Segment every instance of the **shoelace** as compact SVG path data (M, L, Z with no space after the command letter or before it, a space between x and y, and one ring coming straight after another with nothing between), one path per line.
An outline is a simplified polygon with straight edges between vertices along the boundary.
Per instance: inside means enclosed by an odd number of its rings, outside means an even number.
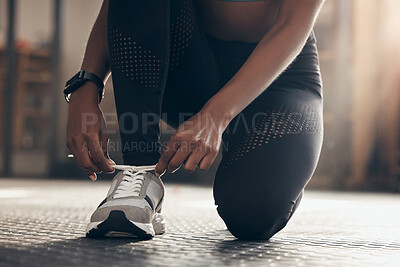
M115 191L114 198L131 197L131 196L136 197L140 195L140 192L144 182L145 178L143 175L147 172L155 169L155 165L141 166L119 165L113 165L112 168L123 171L123 175L122 180Z

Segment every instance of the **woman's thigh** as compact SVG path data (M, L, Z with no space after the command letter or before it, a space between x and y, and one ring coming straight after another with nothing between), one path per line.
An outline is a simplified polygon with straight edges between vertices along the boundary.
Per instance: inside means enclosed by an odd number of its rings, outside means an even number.
M222 153L223 157L218 170L219 175L237 173L242 175L235 175L239 183L243 182L242 176L247 181L254 178L244 175L248 173L257 173L264 177L271 177L276 174L283 175L283 173L294 174L282 176L278 179L260 179L262 183L283 183L283 189L294 188L299 193L314 171L321 149L323 138L323 103L320 97L308 91L291 89L272 89L265 92L232 121L223 135ZM235 178L229 178L230 182Z

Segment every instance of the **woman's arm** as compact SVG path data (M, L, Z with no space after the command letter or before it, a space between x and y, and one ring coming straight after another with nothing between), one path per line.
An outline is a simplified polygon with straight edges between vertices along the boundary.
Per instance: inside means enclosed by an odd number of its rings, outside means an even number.
M92 180L96 180L96 172L104 171L109 172L113 171L111 165L115 163L109 158L107 150L108 136L102 111L100 109L98 103L98 88L94 83L87 81L84 85L71 94L68 112L67 129L67 145L74 156L76 162ZM82 65L82 69L96 74L106 81L110 74L108 50L107 39L107 28L108 0L104 0L101 9L91 32L87 45Z
M282 0L282 5L276 21L274 25L262 39L244 64L228 83L214 96L204 106L203 111L211 114L216 119L224 117L228 122L241 112L245 108L271 84L285 69L295 58L299 54L307 39L311 31L324 0Z
M94 24L92 29L87 43L85 52L82 64L81 69L95 74L99 76L105 83L110 75L109 58L108 54L107 33L108 2L108 0L104 0L98 16ZM98 102L98 89L94 83L88 82L76 91L71 94L71 102L75 96L80 95L80 96L84 94L85 96L90 98L91 101Z

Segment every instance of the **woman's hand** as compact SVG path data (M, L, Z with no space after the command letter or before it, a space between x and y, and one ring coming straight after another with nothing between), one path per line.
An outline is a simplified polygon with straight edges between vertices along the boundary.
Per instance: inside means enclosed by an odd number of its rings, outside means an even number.
M89 176L91 180L95 181L97 177L96 174L102 171L107 172L113 172L114 170L110 165L116 164L109 158L107 147L109 138L107 133L103 114L98 105L98 88L93 84L88 82L71 95L68 113L67 130L67 145L74 156L76 162L85 172Z
M217 156L222 140L222 135L229 122L224 116L220 116L215 112L207 111L204 109L180 125L176 131L172 136L161 157L155 168L156 173L159 177L167 170L172 173L179 169L184 162L185 171L192 172L199 166L200 170L208 170Z

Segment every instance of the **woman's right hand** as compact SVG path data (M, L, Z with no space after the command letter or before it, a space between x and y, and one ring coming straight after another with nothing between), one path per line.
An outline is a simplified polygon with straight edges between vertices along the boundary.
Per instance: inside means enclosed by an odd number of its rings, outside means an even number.
M96 173L105 172L112 172L115 170L110 166L116 163L109 158L107 146L109 140L104 119L103 114L98 105L98 88L92 82L86 82L83 86L71 94L68 112L67 129L67 145L74 156L76 162L85 172L89 176L91 180L95 181L97 177Z

